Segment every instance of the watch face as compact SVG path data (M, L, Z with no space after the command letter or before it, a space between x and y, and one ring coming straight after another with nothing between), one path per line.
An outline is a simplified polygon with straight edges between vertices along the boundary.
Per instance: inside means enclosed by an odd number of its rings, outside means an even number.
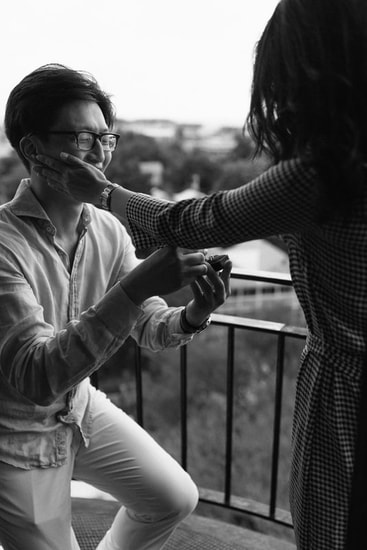
M205 320L203 324L197 329L196 333L200 333L201 332L209 326L211 322L211 317L209 317L209 318Z
M106 187L102 192L100 196L100 203L102 208L106 210L110 210L110 196L111 192L119 185L115 184L109 183Z

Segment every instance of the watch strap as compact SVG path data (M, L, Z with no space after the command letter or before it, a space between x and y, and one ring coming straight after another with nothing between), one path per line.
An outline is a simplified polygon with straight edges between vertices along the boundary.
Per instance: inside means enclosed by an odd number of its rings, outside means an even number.
M111 202L111 196L112 192L120 185L113 183L108 183L107 185L102 192L99 198L102 209L110 211L111 210L110 206Z
M183 331L184 332L193 334L194 333L199 333L201 332L208 327L211 322L211 317L209 316L199 327L195 327L190 324L187 320L186 313L186 308L183 308L181 312L180 321L181 327Z

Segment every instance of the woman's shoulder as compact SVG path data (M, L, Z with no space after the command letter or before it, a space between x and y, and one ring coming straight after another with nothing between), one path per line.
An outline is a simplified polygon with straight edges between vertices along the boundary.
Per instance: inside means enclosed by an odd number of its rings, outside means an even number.
M294 157L294 158L283 160L271 165L255 179L246 184L241 188L246 196L251 192L270 196L274 194L290 194L290 196L296 194L300 196L310 193L314 194L319 192L319 178L313 162L308 158Z
M279 162L269 167L268 171L268 176L281 179L287 178L295 178L295 177L307 180L313 180L318 179L317 171L314 163L311 157L306 155L302 157L301 156L279 161Z

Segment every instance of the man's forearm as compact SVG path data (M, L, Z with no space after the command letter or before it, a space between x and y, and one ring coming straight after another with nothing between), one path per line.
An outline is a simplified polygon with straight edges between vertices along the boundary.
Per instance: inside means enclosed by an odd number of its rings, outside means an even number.
M130 334L132 329L143 311L131 301L118 283L94 306L83 312L79 320L72 321L62 330L52 336L46 326L43 335L32 332L33 326L29 327L28 340L34 342L30 346L20 349L19 342L15 337L7 339L2 356L2 370L9 383L30 400L41 405L48 405L69 391L100 366L118 349Z

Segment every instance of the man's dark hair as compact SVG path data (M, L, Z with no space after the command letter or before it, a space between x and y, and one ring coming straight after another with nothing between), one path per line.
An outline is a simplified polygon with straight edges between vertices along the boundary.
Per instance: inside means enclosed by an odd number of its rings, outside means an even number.
M114 120L114 108L108 95L101 89L93 76L86 72L74 70L60 64L47 64L35 70L25 77L11 92L7 102L5 116L5 129L7 137L28 170L30 169L29 163L22 154L19 144L22 137L32 133L43 136L51 128L58 115L60 109L70 102L81 100L92 101L98 104L102 112L108 127L112 128Z
M342 208L355 198L366 180L365 165L367 158L367 4L366 0L281 0L257 45L250 112L248 119L248 127L257 144L257 152L268 151L276 162L296 156L309 155L319 172L322 184L320 190L330 210Z

